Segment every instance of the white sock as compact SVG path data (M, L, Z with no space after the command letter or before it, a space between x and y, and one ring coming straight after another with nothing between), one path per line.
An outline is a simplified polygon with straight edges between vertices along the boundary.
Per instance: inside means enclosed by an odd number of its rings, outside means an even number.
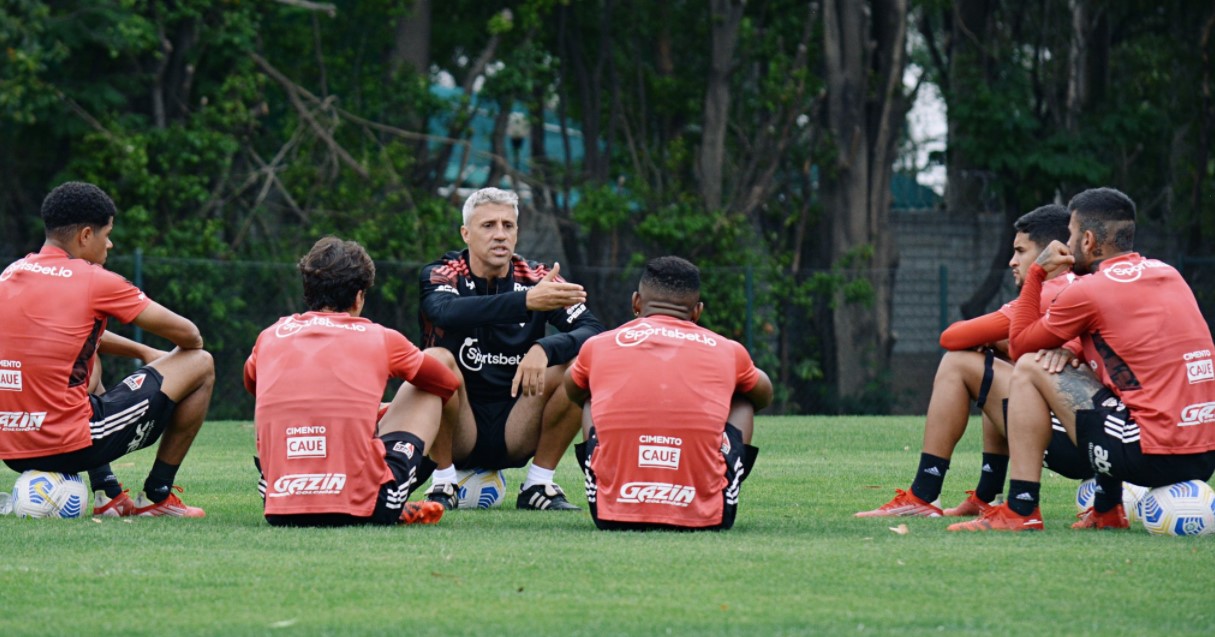
M457 473L453 464L444 469L436 469L432 475L432 484L441 484L446 483L455 484L457 481Z
M533 463L530 465L526 479L522 487L523 491L537 484L552 484L556 469L546 469L539 467Z

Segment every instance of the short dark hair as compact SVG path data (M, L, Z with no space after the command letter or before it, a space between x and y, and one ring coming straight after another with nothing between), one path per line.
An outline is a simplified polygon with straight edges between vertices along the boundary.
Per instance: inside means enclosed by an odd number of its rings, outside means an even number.
M46 235L64 239L73 234L82 226L90 226L96 229L107 226L115 216L117 211L114 202L102 189L93 184L82 182L66 182L53 189L43 200L40 213L43 220Z
M1047 204L1019 217L1014 223L1014 228L1017 232L1027 234L1030 240L1040 248L1045 248L1051 241L1056 240L1066 244L1069 237L1068 223L1070 219L1070 214L1064 206L1057 204Z
M1114 188L1103 187L1086 190L1074 196L1069 203L1068 208L1076 217L1081 231L1092 231L1098 245L1110 245L1120 251L1129 251L1133 249L1135 229L1136 206L1129 196Z
M700 292L700 271L694 264L687 260L676 256L663 256L651 260L647 262L639 284L662 295L677 298L698 297Z
M305 302L309 310L315 311L327 309L335 311L343 311L353 308L358 292L367 290L373 285L375 277L375 265L365 249L356 241L344 241L334 236L326 236L316 242L309 252L298 262L298 268L302 276Z

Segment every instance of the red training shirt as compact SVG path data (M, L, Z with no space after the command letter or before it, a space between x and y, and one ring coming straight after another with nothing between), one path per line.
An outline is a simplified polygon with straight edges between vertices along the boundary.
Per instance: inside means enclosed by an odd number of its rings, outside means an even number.
M1053 346L1065 339L1080 336L1091 367L1128 408L1139 427L1141 448L1145 454L1189 454L1215 450L1215 344L1188 285L1174 267L1130 252L1100 262L1098 271L1079 280L1062 292L1040 320L1032 302L1016 308L1012 324L1012 343L1027 351ZM1046 271L1034 263L1020 297L1034 299Z
M0 272L0 459L19 459L57 455L89 447L92 443L89 424L92 413L87 393L94 354L110 316L129 324L152 302L140 290L119 275L81 259L73 258L63 249L45 244L40 251L18 260Z
M245 387L256 396L255 419L257 450L266 484L265 514L277 515L339 513L363 517L371 516L380 487L394 478L384 458L386 448L376 434L377 415L388 377L411 381L423 365L424 355L401 333L347 313L309 312L284 317L261 333L244 367Z
M599 441L590 460L597 482L597 514L602 520L669 525L697 528L721 523L726 462L722 453L723 432L734 393L752 390L760 376L744 346L686 320L653 314L587 340L571 368L572 381L591 392L591 414Z

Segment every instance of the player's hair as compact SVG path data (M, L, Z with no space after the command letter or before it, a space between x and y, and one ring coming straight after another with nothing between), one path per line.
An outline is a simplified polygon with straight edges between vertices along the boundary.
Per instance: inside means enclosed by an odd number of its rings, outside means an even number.
M365 249L356 241L345 241L333 236L326 236L316 242L309 252L299 261L298 268L302 276L305 302L310 311L329 309L335 311L344 311L354 307L358 292L367 290L373 285L375 277L375 265Z
M688 260L675 256L664 256L652 259L647 262L638 287L644 287L663 296L679 299L698 300L700 291L700 270Z
M482 205L493 204L509 205L514 209L516 221L519 213L518 206L518 195L513 192L491 187L486 187L473 192L465 201L463 207L463 224L467 225L471 219L475 208Z
M1051 241L1056 240L1066 244L1069 237L1068 223L1071 215L1064 206L1057 204L1047 204L1019 217L1014 223L1014 229L1018 232L1027 234L1030 240L1040 248L1045 248Z
M1109 245L1122 252L1133 250L1135 228L1136 206L1131 198L1117 189L1104 187L1086 190L1074 196L1067 207L1076 216L1081 232L1091 231L1098 245Z
M43 220L46 236L66 241L84 226L89 226L98 229L106 226L116 215L116 206L110 197L100 188L95 185L83 182L66 182L53 189L42 202L40 213Z

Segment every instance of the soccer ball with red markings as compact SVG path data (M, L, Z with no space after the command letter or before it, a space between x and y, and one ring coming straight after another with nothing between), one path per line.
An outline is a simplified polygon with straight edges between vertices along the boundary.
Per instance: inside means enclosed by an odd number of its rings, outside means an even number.
M500 470L471 469L473 470L458 470L457 475L457 487L459 503L458 508L463 509L484 509L496 506L501 503L506 492L505 474Z
M1205 481L1191 480L1152 489L1139 501L1139 515L1145 528L1152 534L1182 536L1215 534L1215 491Z
M1148 491L1145 487L1129 483L1123 483L1123 506L1129 522L1134 523L1139 520L1138 508L1139 502ZM1090 478L1080 483L1077 489L1075 500L1078 512L1082 513L1089 508L1092 504L1096 489L1095 480Z
M79 475L37 471L26 471L19 477L14 485L11 497L12 514L24 518L78 518L82 516L89 502L89 490Z

